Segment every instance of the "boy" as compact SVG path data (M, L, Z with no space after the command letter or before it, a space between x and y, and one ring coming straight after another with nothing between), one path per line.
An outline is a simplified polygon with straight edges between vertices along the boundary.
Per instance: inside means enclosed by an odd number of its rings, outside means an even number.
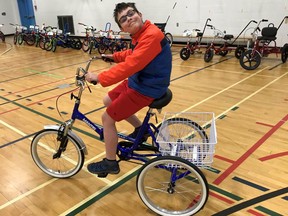
M104 97L103 101L107 108L102 117L102 121L104 129L104 138L106 150L106 158L99 162L89 164L87 167L90 172L96 174L103 173L118 174L120 171L119 165L116 159L116 155L118 140L116 125L117 122L125 119L136 128L130 136L135 138L142 123L134 114L144 107L149 106L154 100L164 95L170 83L170 78L172 66L172 57L170 47L164 35L159 28L147 20L143 23L142 15L137 9L134 3L123 3L116 4L114 11L114 19L122 31L130 33L132 40L132 48L121 52L117 52L112 55L104 55L103 59L107 61L113 61L119 64L99 74L87 73L86 78L88 82L96 81L104 87L112 85L122 81L121 83L112 90Z

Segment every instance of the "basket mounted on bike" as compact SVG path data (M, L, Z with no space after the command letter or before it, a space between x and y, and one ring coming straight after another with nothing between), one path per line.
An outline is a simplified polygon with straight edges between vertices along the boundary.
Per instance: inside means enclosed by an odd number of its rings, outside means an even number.
M184 113L166 113L161 126L157 137L157 141L159 144L159 150L163 156L167 156L167 155L180 157L191 162L199 167L209 167L212 163L215 150L214 147L217 142L216 126L215 124L214 113L206 112L188 112Z

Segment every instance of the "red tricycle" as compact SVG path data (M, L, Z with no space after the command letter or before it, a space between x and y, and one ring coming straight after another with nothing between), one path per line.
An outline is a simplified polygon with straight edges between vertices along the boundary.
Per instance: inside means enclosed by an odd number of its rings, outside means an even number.
M189 37L186 47L183 47L180 51L180 56L182 60L188 60L191 54L193 55L196 50L200 51L200 47L204 47L203 45L201 46L201 41L203 37L208 21L212 21L210 20L212 19L208 18L205 23L204 28L202 32L198 29L189 30L185 30L183 34L183 36L185 36ZM192 43L191 40L193 36L197 38L196 41L197 42ZM205 46L206 47L206 44Z
M277 32L281 25L283 24L284 20L288 18L286 15L278 27L279 28L275 27L273 23L271 23L266 27L263 28L261 32L261 36L258 36L256 40L252 49L249 49L244 52L241 56L239 60L240 60L240 64L244 69L249 70L254 70L260 65L262 57L266 57L270 54L275 53L277 57L280 52L281 54L281 59L284 64L287 60L288 56L288 43L284 44L285 45L281 48L276 46ZM270 46L271 42L274 45Z

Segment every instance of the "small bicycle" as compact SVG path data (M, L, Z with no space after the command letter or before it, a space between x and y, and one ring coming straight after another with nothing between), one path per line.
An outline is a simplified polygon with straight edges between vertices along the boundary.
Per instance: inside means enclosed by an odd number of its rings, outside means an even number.
M150 104L140 130L136 138L132 138L119 132L118 137L123 140L118 143L118 147L117 154L120 159L126 161L135 160L143 164L137 176L136 185L139 196L146 206L159 215L163 215L167 216L176 215L186 216L194 214L203 208L208 198L209 192L207 180L204 175L198 167L202 166L211 164L216 141L215 126L214 120L205 122L205 127L185 117L181 117L180 113L166 116L161 124L157 126L150 122L151 117L156 116L155 109L160 110L172 100L172 92L168 89L165 95ZM79 120L84 122L103 139L103 128L89 120L90 119L78 110L81 102L82 93L86 87L91 91L85 80L85 75L89 68L91 61L100 57L92 57L88 62L85 69L81 67L76 70L75 82L78 92L77 96L71 93L71 100L75 100L73 111L71 118L60 125L54 125L46 126L36 134L31 143L31 154L34 161L39 168L45 173L53 177L60 178L68 178L79 172L83 166L87 149L83 141L72 129L75 120ZM152 144L141 143L142 138L147 131L151 137ZM101 173L97 177L106 177L108 173ZM209 127L212 132L207 131Z

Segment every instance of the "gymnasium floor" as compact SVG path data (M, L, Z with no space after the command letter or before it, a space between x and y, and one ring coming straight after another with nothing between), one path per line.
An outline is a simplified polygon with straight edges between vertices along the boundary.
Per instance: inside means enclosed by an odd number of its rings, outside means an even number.
M288 157L288 63L282 64L280 57L274 54L263 58L260 66L255 70L247 71L242 68L232 52L225 57L215 56L211 62L207 63L203 61L203 53L196 53L185 62L180 58L179 51L184 45L172 46L173 68L170 87L173 93L173 101L157 115L160 122L165 112L214 112L218 137L215 149L214 161L211 168L202 170L208 180L210 192L206 206L196 215L205 216L209 215L218 216L230 215L237 216L247 215L260 216L288 216L288 174L287 169ZM0 132L0 169L1 173L0 186L0 215L116 215L156 215L141 202L135 186L137 171L142 165L126 162L120 162L121 172L117 175L110 175L106 178L100 178L89 173L86 168L88 163L99 160L104 157L104 143L84 124L78 121L74 125L79 135L87 146L88 152L83 169L76 175L69 179L57 179L49 177L34 164L30 154L30 143L36 132L42 129L44 125L57 124L69 118L74 103L70 99L70 92L75 89L74 76L78 66L84 67L90 56L81 50L58 48L55 53L24 45L13 46L11 38L7 38L7 43L0 43ZM101 115L104 109L102 102L103 97L111 87L106 88L96 85L91 87L92 93L85 91L82 100L81 110L97 123L101 124ZM95 61L91 66L91 71L96 73L108 69L111 65L101 61ZM118 130L123 133L131 133L132 127L121 121L117 126ZM58 106L63 119L59 115L56 108L56 99L60 95ZM143 109L138 114L141 119L147 110Z

